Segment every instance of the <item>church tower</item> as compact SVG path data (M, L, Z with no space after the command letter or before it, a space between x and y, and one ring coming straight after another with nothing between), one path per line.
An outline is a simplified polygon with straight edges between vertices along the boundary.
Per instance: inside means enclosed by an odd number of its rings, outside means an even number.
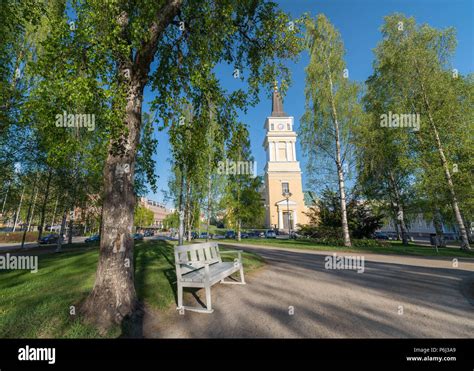
M296 143L297 135L294 131L294 117L290 116L284 112L281 96L275 83L272 99L272 112L265 122L266 136L263 145L267 155L267 163L265 167L265 192L266 224L267 228L276 228L284 232L293 231L298 224L306 224L308 217L303 213L307 210L304 203L304 196L302 188L302 175L299 162L296 157Z

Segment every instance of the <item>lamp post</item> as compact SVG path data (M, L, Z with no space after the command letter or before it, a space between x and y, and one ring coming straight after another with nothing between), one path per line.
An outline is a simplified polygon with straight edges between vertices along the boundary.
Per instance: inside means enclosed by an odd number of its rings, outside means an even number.
M291 220L289 208L289 199L292 195L292 193L287 190L282 193L282 194L285 199L286 199L287 203L288 222L289 238L291 237Z

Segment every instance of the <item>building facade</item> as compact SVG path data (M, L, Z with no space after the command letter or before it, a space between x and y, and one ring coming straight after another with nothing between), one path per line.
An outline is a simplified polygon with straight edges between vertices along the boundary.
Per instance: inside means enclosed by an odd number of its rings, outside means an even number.
M164 227L163 222L166 216L172 213L172 211L168 209L163 205L158 202L142 197L140 199L140 205L153 212L154 216L153 220L153 224L147 227L153 228L160 229Z
M415 215L411 215L409 222L407 222L407 227L409 235L415 239L420 238L428 238L437 232L434 226L433 221L426 219L422 213L419 213ZM457 239L459 234L458 229L455 225L449 225L445 223L441 223L441 227L444 235L446 239ZM399 233L399 228L395 224L393 220L387 220L383 226L379 231L387 234L391 236L397 236Z
M305 213L307 209L305 205L302 184L302 174L296 154L296 145L297 135L294 130L294 117L287 115L284 111L281 96L275 84L272 96L272 112L265 122L266 135L263 145L267 155L264 179L265 183L264 194L264 199L266 211L266 228L275 228L282 231L295 230L298 224L306 224L308 219Z

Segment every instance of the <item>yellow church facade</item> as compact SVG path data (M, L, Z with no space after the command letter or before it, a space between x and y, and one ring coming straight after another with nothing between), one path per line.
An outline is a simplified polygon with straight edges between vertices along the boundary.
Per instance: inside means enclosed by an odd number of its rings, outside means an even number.
M307 208L304 202L304 195L302 185L302 174L296 154L296 145L297 135L294 129L294 117L288 115L284 112L280 93L275 85L272 97L272 114L266 118L265 125L266 135L263 145L267 155L264 178L265 184L264 197L266 212L266 228L275 228L285 232L297 230L297 224L306 225L309 219L306 214Z

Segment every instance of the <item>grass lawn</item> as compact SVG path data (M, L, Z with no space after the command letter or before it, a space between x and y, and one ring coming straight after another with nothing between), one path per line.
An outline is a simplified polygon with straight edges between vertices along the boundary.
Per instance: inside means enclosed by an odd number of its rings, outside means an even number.
M51 254L47 253L39 255L39 268L37 274L26 271L0 271L0 338L79 338L102 337L94 327L86 325L78 318L70 315L71 306L77 306L87 295L93 286L98 256L97 246L85 248L75 246L70 248L66 247L62 254ZM167 241L149 241L135 244L135 284L139 298L149 308L160 310L175 305L174 286L175 281L173 244ZM243 259L246 273L263 266L264 260L255 254L243 253ZM116 337L121 335L121 330L115 327L105 337ZM233 258L225 254L224 260Z
M322 251L344 252L389 254L420 256L468 258L474 258L474 251L467 252L462 251L458 248L440 248L437 253L434 247L424 246L411 243L406 247L402 245L401 241L389 241L386 247L354 247L350 248L338 246L319 245L311 241L305 240L266 239L262 238L258 239L243 239L240 243L245 244L280 247L288 248L303 249ZM239 242L232 240L222 240L223 243L239 245Z

